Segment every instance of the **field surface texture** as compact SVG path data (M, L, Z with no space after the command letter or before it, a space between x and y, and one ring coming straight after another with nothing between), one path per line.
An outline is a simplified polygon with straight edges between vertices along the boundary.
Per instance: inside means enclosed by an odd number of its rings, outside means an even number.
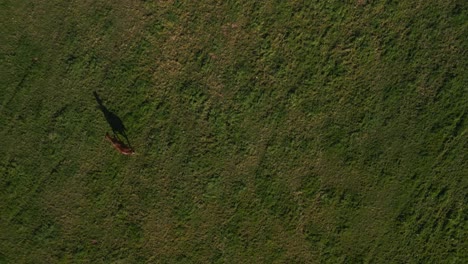
M468 47L468 2L463 0L340 1L270 0L190 0L67 0L0 0L0 263L370 263L467 263L468 146L467 127ZM124 143L134 148L136 155L121 156L103 136L116 134Z

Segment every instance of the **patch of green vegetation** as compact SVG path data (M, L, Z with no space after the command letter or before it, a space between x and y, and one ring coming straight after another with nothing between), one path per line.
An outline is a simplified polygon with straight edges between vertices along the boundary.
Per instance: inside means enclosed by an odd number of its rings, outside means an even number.
M0 88L0 132L2 151L0 158L0 263L175 263L465 263L467 259L467 131L467 4L462 1L266 1L120 1L19 1L0 2ZM138 154L132 156L119 155L103 138L110 129L92 94L98 92L105 106L124 122L130 142Z

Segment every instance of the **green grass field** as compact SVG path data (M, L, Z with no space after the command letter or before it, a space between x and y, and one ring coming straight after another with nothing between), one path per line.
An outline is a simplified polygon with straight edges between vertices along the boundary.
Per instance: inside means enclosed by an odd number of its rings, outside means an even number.
M467 129L468 83L468 3L462 0L342 1L270 0L266 1L92 0L0 0L0 263L467 263L468 145ZM111 129L92 94L97 91L105 106L123 121L136 156L120 155L103 137Z

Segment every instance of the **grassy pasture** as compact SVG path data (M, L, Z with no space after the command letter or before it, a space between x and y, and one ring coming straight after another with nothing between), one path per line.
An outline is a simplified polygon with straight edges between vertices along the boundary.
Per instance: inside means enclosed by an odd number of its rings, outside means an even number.
M130 0L114 1L0 0L0 263L467 263L467 163L468 11L466 0L435 1L298 1L222 1ZM118 154L103 137L110 130L92 94L98 92L107 107L121 118L137 154L129 157Z

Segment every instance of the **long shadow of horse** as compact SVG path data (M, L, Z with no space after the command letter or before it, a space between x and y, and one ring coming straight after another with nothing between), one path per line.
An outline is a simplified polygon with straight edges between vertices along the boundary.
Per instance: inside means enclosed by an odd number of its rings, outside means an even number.
M104 105L102 100L96 92L94 90L93 94L98 104L98 107L102 112L106 120L110 126L114 134L114 135L119 136L119 135L123 137L126 141L127 145L131 147L131 145L126 133L126 129L124 125L122 120L113 112L111 111Z

